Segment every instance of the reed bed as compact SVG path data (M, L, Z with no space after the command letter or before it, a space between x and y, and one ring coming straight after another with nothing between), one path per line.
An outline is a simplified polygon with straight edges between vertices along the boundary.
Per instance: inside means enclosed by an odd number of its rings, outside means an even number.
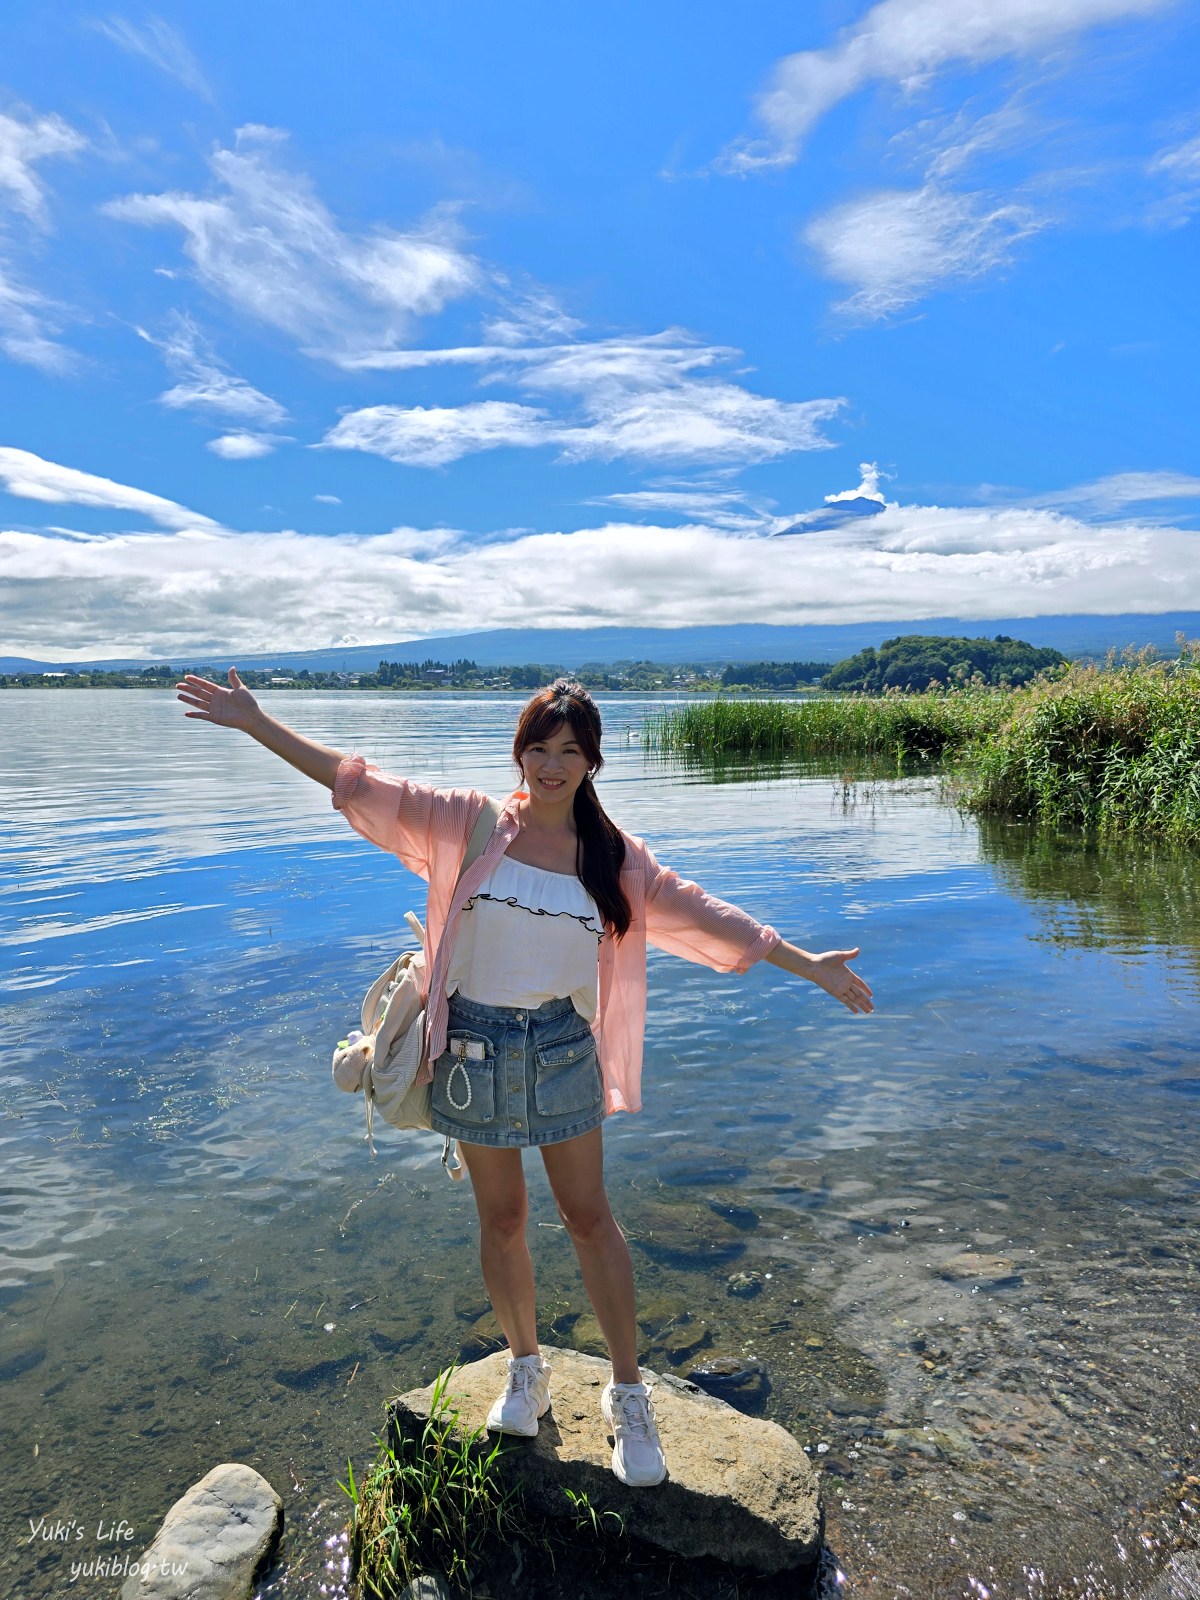
M1075 666L1061 677L1012 693L1004 721L991 739L976 741L965 750L959 789L962 804L975 813L1034 821L1041 825L1105 835L1137 833L1192 843L1200 842L1200 646L1191 645L1172 663L1159 663L1141 659L1100 668Z
M723 699L692 704L646 718L642 746L654 753L717 762L739 759L867 758L905 765L939 760L993 731L1003 714L1006 698L1002 691L972 687L959 690L791 701Z
M788 760L888 762L901 771L936 762L946 772L957 803L971 812L1099 835L1144 834L1191 844L1200 843L1200 643L1183 644L1178 660L1159 663L1147 652L1110 659L1103 667L1076 665L1013 691L979 687L804 701L714 699L646 718L643 747L658 755L679 757L719 769L735 761L769 763Z

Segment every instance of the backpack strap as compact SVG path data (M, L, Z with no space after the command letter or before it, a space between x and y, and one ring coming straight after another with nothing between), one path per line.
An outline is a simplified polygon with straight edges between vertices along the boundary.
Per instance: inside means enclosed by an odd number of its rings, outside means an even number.
M471 833L455 886L472 864L482 856L493 834L502 808L488 796Z
M493 834L501 812L501 807L488 796L471 833L456 882L456 887L469 868L483 855ZM454 1181L461 1181L464 1170L456 1142L446 1135L440 1162ZM452 1146L454 1159L451 1164Z

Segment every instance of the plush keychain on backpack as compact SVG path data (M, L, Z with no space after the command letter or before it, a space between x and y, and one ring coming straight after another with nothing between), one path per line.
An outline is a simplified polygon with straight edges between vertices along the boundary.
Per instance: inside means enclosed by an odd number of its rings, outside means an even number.
M374 1036L368 1036L357 1030L353 1030L347 1039L340 1040L334 1052L332 1066L334 1082L341 1089L352 1093L361 1091L366 1070L373 1060L374 1052Z

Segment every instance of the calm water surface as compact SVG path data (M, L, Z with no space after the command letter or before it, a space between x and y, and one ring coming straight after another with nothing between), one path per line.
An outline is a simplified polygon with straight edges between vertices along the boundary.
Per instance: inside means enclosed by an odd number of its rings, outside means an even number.
M1147 849L1095 850L965 821L926 779L853 787L811 772L710 781L643 757L637 735L650 700L607 700L604 804L673 866L812 948L859 945L879 1011L860 1019L770 966L727 977L652 952L644 1112L605 1124L610 1197L634 1248L645 1365L679 1373L714 1355L757 1362L733 1403L789 1427L826 1472L830 1592L882 1596L1131 1596L1196 1521L1182 1480L1200 1461L1198 1362L1200 861ZM436 1137L385 1133L374 1162L362 1142L361 1105L332 1087L328 1058L366 983L408 940L403 912L423 908L421 883L351 832L321 790L241 736L189 721L166 693L11 691L0 696L5 792L0 827L0 961L5 1043L0 1080L0 1372L4 1377L0 1589L25 1597L114 1592L120 1582L70 1583L71 1564L113 1556L99 1530L124 1518L142 1550L171 1501L218 1460L246 1460L272 1480L288 1508L282 1559L261 1592L307 1599L344 1592L344 1463L368 1464L387 1398L496 1337L478 1270L474 1202L440 1173ZM427 781L507 792L515 698L277 694L269 708L310 735ZM603 1352L539 1162L527 1157L543 1339ZM29 1537L41 1516L82 1530L68 1542ZM762 1276L753 1299L728 1292L740 1272Z

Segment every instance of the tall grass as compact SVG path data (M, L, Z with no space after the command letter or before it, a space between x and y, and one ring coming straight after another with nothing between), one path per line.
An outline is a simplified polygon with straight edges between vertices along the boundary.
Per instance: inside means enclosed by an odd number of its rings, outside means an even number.
M1200 645L1186 645L1177 661L1159 664L1142 656L1096 666L1075 666L1060 678L1016 691L1009 697L1006 715L992 737L975 741L964 750L960 792L962 803L973 812L1034 821L1042 825L1106 835L1136 833L1200 843Z
M861 757L905 764L938 760L993 730L1003 714L1004 692L973 687L949 691L788 701L725 699L694 703L646 718L642 745L651 752L711 761L734 758L784 759Z
M453 1368L438 1375L421 1439L411 1439L391 1427L368 1476L359 1484L348 1462L348 1482L339 1484L355 1505L350 1542L360 1591L377 1600L396 1600L412 1580L423 1572L441 1573L456 1587L469 1588L477 1561L491 1541L522 1525L515 1491L502 1485L496 1466L503 1436L490 1445L482 1428L468 1431L458 1429L459 1412L451 1407L447 1390Z
M1160 663L1149 650L1109 659L1103 667L1076 665L1013 691L980 687L796 702L714 700L647 717L642 738L645 749L719 767L734 760L777 762L787 759L887 761L902 770L934 761L950 771L953 791L963 807L978 814L1027 820L1043 826L1102 834L1139 833L1200 844L1200 644L1181 641L1179 659Z

